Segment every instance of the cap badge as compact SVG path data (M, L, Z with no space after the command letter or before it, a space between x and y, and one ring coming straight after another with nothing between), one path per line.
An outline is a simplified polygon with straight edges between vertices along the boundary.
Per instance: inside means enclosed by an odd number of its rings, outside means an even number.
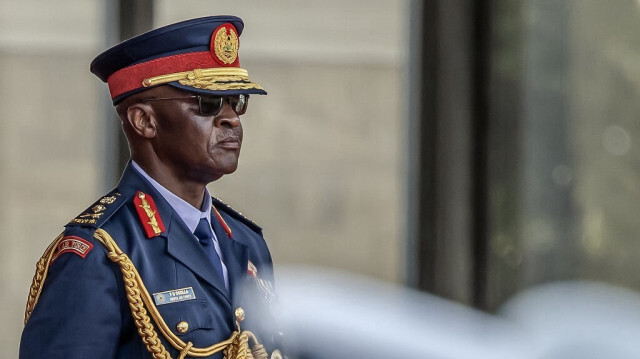
M238 57L239 41L235 28L230 24L223 24L214 31L212 37L212 44L211 49L215 59L221 66L229 66L235 63Z

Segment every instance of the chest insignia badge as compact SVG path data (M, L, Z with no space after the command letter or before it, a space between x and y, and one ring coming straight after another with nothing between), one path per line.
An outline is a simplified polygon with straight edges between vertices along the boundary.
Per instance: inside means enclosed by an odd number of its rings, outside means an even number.
M257 273L258 273L257 269L254 264L250 261L248 261L248 265L247 272L251 277L256 278L257 278Z
M258 277L258 271L256 266L250 261L248 261L247 273L252 277L265 300L269 303L273 303L276 297L273 285L271 282L262 278Z

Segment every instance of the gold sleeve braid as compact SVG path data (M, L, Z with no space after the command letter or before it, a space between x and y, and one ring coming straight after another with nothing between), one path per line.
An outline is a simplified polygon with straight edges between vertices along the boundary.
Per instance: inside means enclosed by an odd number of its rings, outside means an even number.
M198 358L210 356L223 350L224 359L267 359L268 355L263 346L258 341L254 334L249 331L241 331L239 322L243 319L236 321L237 330L232 333L230 338L205 348L195 348L190 341L186 343L171 331L160 314L135 267L129 258L117 245L111 236L102 229L97 229L94 236L108 251L107 256L110 260L119 265L123 276L127 297L134 322L145 346L155 359L172 359L160 339L151 321L151 317L167 342L180 352L179 359L189 356ZM59 235L47 249L37 264L36 272L29 294L25 316L25 325L36 304L41 291L54 250L62 235ZM275 351L271 358L280 357L279 351ZM249 349L249 338L254 342L254 346Z

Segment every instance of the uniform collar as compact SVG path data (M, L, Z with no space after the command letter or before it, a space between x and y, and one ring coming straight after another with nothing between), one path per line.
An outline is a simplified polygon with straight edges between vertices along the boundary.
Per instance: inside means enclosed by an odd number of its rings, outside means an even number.
M230 302L229 294L225 286L225 282L220 275L211 270L211 263L192 231L187 226L184 220L172 206L169 201L170 196L162 193L162 189L170 192L160 185L155 186L153 180L130 161L125 169L117 188L123 197L133 198L139 190L153 198L157 209L157 214L166 227L165 231L156 236L166 238L166 250L168 254L180 262L218 290ZM200 213L206 213L188 205L198 214L197 219L199 223ZM205 207L211 197L207 195L204 202ZM207 209L212 208L209 203Z
M207 189L205 187L204 199L203 204L201 209L194 207L190 204L167 189L147 174L135 161L131 160L131 164L134 169L143 176L170 205L176 213L183 221L189 230L193 233L201 218L206 218L209 223L211 216L212 201Z

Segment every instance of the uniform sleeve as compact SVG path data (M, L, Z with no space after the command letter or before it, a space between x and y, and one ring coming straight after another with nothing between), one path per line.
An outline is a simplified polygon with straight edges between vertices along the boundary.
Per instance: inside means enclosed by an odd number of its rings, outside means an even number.
M114 358L116 354L122 325L120 284L119 269L107 257L101 245L92 239L93 247L84 258L73 252L62 253L51 265L39 299L23 331L20 344L20 359L38 358Z

